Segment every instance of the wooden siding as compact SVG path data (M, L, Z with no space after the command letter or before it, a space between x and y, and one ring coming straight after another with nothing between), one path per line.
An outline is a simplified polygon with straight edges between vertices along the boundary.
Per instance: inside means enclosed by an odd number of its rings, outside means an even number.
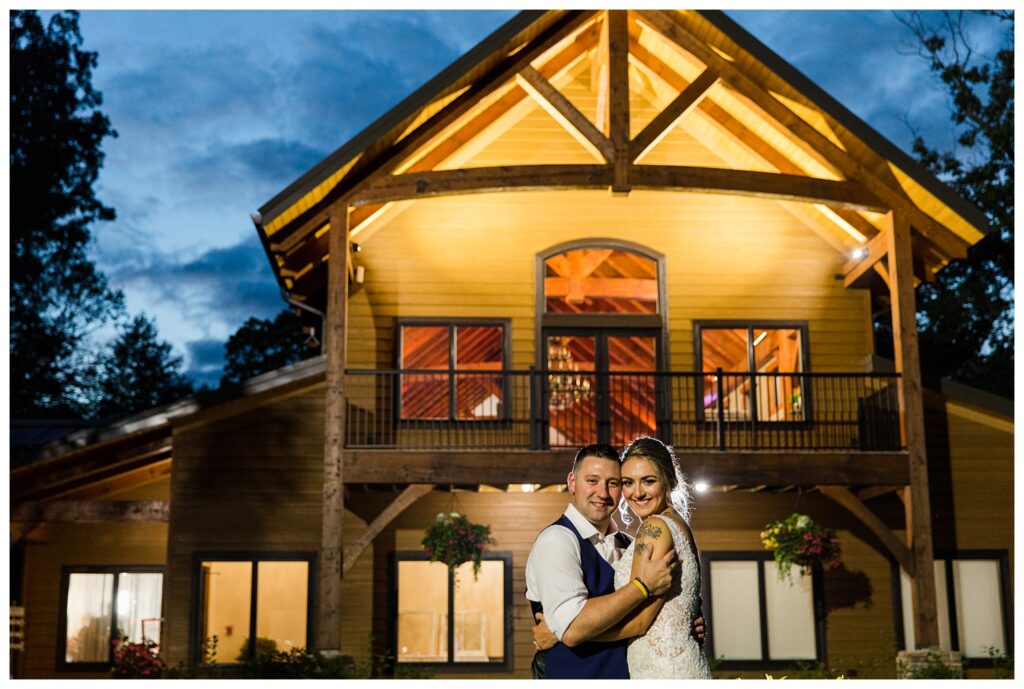
M365 282L350 300L349 368L389 367L396 364L391 343L396 317L478 317L511 320L512 368L524 369L534 363L535 255L557 243L590 238L624 238L665 254L671 370L693 371L693 321L713 319L808 321L811 371L860 371L872 350L868 292L845 289L837 279L845 259L775 202L746 198L634 191L629 197L611 197L606 191L554 193L532 192L450 197L417 201L370 237L355 261L366 268Z
M165 589L175 593L165 597L165 653L171 664L187 659L194 582L193 553L216 551L226 553L318 552L320 547L322 458L323 448L323 386L317 385L302 393L210 424L197 424L175 432L170 541ZM367 591L373 584L367 558L346 575L342 585L342 652L360 659L366 656L369 613ZM353 514L346 514L343 542L350 543L363 531L366 522Z
M52 523L43 525L29 537L26 547L24 582L24 602L26 610L26 645L20 665L24 678L108 678L107 673L56 671L59 617L61 605L61 568L73 565L165 565L168 525L164 523L82 524ZM165 479L145 486L103 496L102 500L168 500L170 493L170 479Z

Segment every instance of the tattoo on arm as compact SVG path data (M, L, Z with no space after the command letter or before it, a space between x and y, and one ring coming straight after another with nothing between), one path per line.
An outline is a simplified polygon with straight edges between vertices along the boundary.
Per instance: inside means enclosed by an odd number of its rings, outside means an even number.
M662 528L650 522L645 522L638 528L636 543L634 547L637 553L643 553L648 545L647 540L655 541L662 535Z

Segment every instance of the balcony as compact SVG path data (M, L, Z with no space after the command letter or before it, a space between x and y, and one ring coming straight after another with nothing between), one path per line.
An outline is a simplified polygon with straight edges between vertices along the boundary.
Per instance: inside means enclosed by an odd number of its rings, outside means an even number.
M537 451L574 450L593 441L622 446L640 434L653 435L673 445L678 452L767 452L893 453L901 451L897 374L828 373L632 372L429 370L346 370L345 391L347 402L345 445L352 450Z

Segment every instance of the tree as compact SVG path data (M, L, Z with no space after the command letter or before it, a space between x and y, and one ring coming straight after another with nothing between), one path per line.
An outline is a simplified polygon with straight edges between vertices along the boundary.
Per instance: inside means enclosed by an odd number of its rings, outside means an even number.
M931 71L938 75L952 102L952 120L957 128L959 149L942 151L929 146L919 135L914 142L914 152L922 163L985 213L993 230L968 251L967 259L954 262L938 273L935 283L922 285L917 292L922 372L931 379L949 376L1005 396L1013 397L1013 248L1014 202L1013 198L1014 90L1013 11L977 12L970 16L1000 22L1005 28L1003 47L981 65L966 34L964 12L945 13L942 26L930 29L919 12L899 17L915 36L918 54L928 61Z
M182 358L171 354L171 345L158 339L155 325L143 315L139 315L119 329L119 333L102 357L97 371L95 417L102 419L114 419L173 402L193 393L192 385L181 372Z
M11 238L10 346L12 414L16 416L63 416L81 414L79 400L84 368L83 341L123 308L121 293L112 289L87 255L91 223L114 219L114 211L96 198L93 186L103 162L101 143L107 136L117 136L108 118L99 109L103 99L90 83L97 53L82 50L77 12L56 13L45 27L35 11L10 12L10 106Z
M231 336L225 345L226 355L225 374L222 378L221 385L236 383L251 377L306 359L319 353L316 341L304 332L300 318L286 309L276 316L274 320L250 318Z

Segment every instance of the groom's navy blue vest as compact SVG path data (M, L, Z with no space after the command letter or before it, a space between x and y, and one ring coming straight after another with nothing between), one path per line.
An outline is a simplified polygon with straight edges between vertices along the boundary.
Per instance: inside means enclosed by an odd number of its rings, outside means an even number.
M627 640L614 642L586 642L571 648L563 644L557 644L546 652L546 679L629 679L626 652ZM566 527L575 535L580 545L583 579L590 599L614 592L614 569L601 556L591 542L583 538L567 517L563 516L553 524ZM621 545L625 538L622 534L615 534Z

